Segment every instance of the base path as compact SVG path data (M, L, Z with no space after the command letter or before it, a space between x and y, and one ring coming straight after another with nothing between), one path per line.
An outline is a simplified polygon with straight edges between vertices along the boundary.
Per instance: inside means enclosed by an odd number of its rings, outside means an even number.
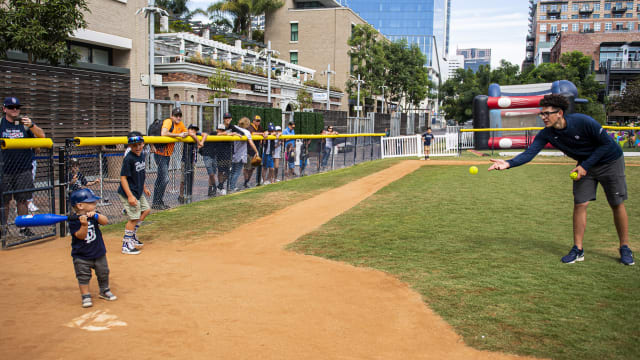
M72 359L95 358L124 359L467 359L523 359L515 356L474 350L466 346L453 329L423 303L421 296L402 282L382 272L285 251L283 247L354 206L385 186L422 166L426 162L406 161L387 169L296 204L248 224L235 228L229 219L230 231L221 235L171 241L148 241L141 255L133 256L119 254L120 238L106 238L111 275L111 288L120 299L111 303L96 297L97 283L92 279L94 307L82 309L71 260L69 239L62 239L0 252L0 326L0 353L4 359ZM203 214L203 222L209 217L225 214Z

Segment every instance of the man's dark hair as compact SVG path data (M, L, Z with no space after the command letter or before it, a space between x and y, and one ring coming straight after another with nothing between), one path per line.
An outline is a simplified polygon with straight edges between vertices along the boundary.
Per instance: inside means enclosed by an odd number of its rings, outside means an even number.
M540 100L539 107L552 107L560 109L564 112L568 109L569 103L567 99L563 95L555 94L550 94L545 96Z

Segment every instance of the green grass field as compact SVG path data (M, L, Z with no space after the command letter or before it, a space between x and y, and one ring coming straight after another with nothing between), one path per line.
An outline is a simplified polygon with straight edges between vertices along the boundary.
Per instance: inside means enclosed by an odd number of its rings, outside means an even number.
M526 165L517 169L488 173L482 165L478 175L469 175L467 166L426 166L383 189L356 207L290 246L293 250L381 270L400 278L422 294L425 302L455 328L468 344L476 348L560 359L640 359L640 309L640 263L630 267L619 264L617 240L610 210L602 192L590 207L585 244L585 262L569 265L560 264L560 258L571 248L571 181L568 176L571 164L561 165ZM400 160L381 160L358 165L349 168L262 187L230 196L221 197L153 214L140 231L141 239L155 241L184 241L205 231L216 233L227 231L230 221L235 225L245 223L299 201L391 166ZM630 197L626 204L629 213L632 247L640 256L640 180L640 167L627 167L627 175ZM123 231L123 223L107 226L105 231L115 235ZM471 154L463 156L465 160L489 160Z
M454 327L467 343L476 348L560 359L639 359L640 351L640 267L620 265L617 250L618 242L610 211L603 193L590 205L585 243L585 262L568 265L559 262L572 246L572 183L568 176L571 165L527 165L513 170L489 173L483 167L478 175L468 175L468 166L428 166L388 186L363 203L290 246L292 250L382 270L397 276L423 295L424 301ZM627 204L631 228L632 249L639 249L640 189L640 167L627 167L627 180L631 196Z

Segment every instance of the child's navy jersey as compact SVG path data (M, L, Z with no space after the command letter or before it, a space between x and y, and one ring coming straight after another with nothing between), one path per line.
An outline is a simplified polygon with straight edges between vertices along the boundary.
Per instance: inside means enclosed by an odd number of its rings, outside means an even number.
M81 228L81 224L79 220L73 220L68 222L69 228L72 235L72 248L71 257L78 258L85 260L91 260L99 258L106 254L106 249L97 220L93 218L88 218L88 227L86 239L78 239L74 234Z
M143 153L139 156L135 155L131 150L126 155L123 161L120 176L126 176L130 190L136 199L139 199L143 193L144 185L146 174L146 169L145 158ZM128 198L120 184L117 191L120 195L126 198Z
M434 135L427 132L426 132L421 136L423 137L424 145L426 146L430 146L433 139L434 139Z

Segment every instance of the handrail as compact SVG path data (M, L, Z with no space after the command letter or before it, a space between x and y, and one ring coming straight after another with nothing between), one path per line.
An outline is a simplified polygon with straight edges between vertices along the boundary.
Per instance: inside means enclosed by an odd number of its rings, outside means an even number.
M110 145L127 144L128 140L126 136L119 136L117 137L74 137L74 144L77 146L97 146ZM277 139L282 139L286 140L293 139L311 139L334 138L363 137L384 137L385 133L369 133L367 134L349 134L327 135L282 135ZM164 136L144 136L144 142L151 144L165 144L181 142L192 143L195 141L190 137L182 138L175 138ZM216 135L207 137L206 142L241 141L247 141L246 136L236 136L230 135L220 136ZM265 140L262 135L252 135L252 140ZM266 139L269 140L277 140L276 136L270 134Z
M502 131L520 131L537 130L541 130L545 127L525 127L523 128L493 128L471 129L461 129L460 132L481 132ZM640 127L633 127L611 126L602 126L602 128L609 130L640 130Z
M0 145L3 150L8 149L18 149L41 148L53 148L53 140L49 138L32 138L10 139L4 139L0 139Z

